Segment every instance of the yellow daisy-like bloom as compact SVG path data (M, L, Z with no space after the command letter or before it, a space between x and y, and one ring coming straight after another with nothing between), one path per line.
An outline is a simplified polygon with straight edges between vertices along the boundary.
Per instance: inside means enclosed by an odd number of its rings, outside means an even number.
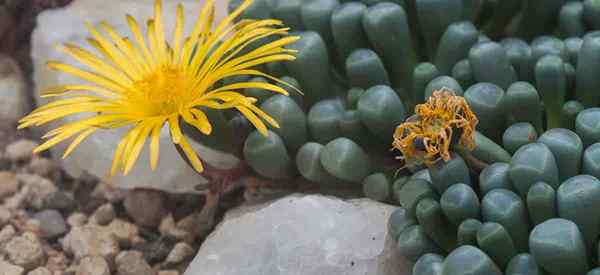
M473 150L475 146L474 137L474 131L478 121L477 117L473 113L463 97L457 96L451 91L443 89L433 93L426 103L417 105L415 108L416 115L413 121L408 121L398 126L394 134L394 140L393 144L394 148L400 150L407 164L420 164L431 165L442 159L446 161L450 160L450 155L449 151L452 143L457 142L466 149Z
M156 168L159 156L159 135L164 123L168 124L173 142L180 146L196 171L203 172L203 165L180 129L180 122L190 124L208 136L213 128L201 108L226 109L235 108L242 114L263 134L268 134L265 123L278 128L278 123L255 105L256 99L242 95L240 91L247 88L258 88L287 95L285 90L273 84L254 82L244 82L215 87L216 82L228 77L242 75L263 76L281 84L282 81L255 69L256 66L270 62L295 60L294 51L283 47L296 41L299 37L287 36L289 30L278 20L242 20L235 23L236 19L253 1L246 0L234 11L218 24L214 24L215 5L214 0L208 0L201 11L190 36L183 36L184 13L182 4L177 6L175 30L171 41L167 43L162 18L162 0L156 0L154 16L148 20L146 39L138 22L129 15L125 18L131 30L133 41L121 36L105 22L98 24L105 34L88 24L88 29L92 37L87 41L98 53L92 52L71 44L66 44L59 49L86 66L87 70L56 61L47 62L49 68L71 74L91 84L64 85L47 89L43 93L43 97L66 96L38 108L20 121L19 129L34 126L40 126L71 115L90 114L85 118L65 124L48 132L44 137L49 139L34 150L38 152L46 150L60 142L74 138L62 157L67 157L83 140L99 129L112 129L122 127L130 127L116 148L111 173L115 174L120 169L126 175L132 168L148 138L150 142L150 162L152 169ZM275 40L250 51L242 52L252 43L263 38L277 36Z

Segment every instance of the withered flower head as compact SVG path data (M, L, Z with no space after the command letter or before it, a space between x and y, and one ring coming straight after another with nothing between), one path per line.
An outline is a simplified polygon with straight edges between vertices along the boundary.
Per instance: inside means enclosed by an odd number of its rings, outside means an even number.
M450 90L444 88L433 93L426 103L415 106L415 116L398 126L394 134L394 139L393 146L401 152L407 165L418 165L420 164L431 165L442 159L446 161L450 160L450 155L449 151L451 146L457 143L464 148L469 150L473 150L475 146L474 137L474 131L478 122L477 118L468 105L463 97L457 96Z

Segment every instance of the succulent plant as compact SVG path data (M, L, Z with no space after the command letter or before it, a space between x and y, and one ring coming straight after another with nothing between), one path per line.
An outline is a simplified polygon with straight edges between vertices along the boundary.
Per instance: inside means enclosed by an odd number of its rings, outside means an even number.
M259 18L267 13L293 27L301 38L291 47L299 51L297 61L267 68L272 74L294 79L304 93L304 102L289 109L278 109L280 119L297 116L299 108L306 119L297 119L270 133L278 137L263 138L258 142L251 136L244 146L246 151L260 150L271 152L271 147L284 148L272 157L248 162L260 176L273 179L270 169L281 166L287 177L299 177L315 183L361 187L365 195L373 199L402 205L389 219L389 229L403 255L415 262L413 275L498 274L600 274L599 261L600 216L594 213L600 206L600 107L600 31L600 1L529 0L483 1L450 0L342 1L332 0L294 1L260 0L255 5L262 7L246 14L247 18ZM440 98L440 91L450 91L465 104L449 111L443 124L438 117L429 120L422 110Z

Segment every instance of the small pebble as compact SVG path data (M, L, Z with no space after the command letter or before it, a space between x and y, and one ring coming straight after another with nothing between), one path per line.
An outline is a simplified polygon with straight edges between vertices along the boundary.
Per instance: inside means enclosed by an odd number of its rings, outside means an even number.
M64 251L73 254L76 260L78 260L88 256L102 256L109 264L113 263L115 257L119 252L119 245L115 237L108 228L91 224L90 224L79 227L74 227L65 237L62 242Z
M33 154L33 150L40 144L31 140L25 139L20 139L8 145L5 150L7 155L8 159L14 162L24 162L28 161L32 158Z
M4 207L0 206L0 227L2 227L8 223L13 216L10 210Z
M106 261L103 257L95 256L87 257L81 259L76 275L110 275L110 267Z
M25 269L21 267L2 260L0 260L0 270L2 275L20 275L24 274L25 270Z
M173 265L181 263L193 257L194 253L194 250L189 244L182 242L178 243L177 243L167 257L166 262L167 264L171 264Z
M108 203L99 207L92 215L90 221L100 225L106 225L110 223L115 217L116 216L115 211L112 205L113 204Z
M52 275L51 271L44 267L39 267L33 270L26 274L29 275Z
M179 275L181 274L177 271L173 270L163 270L158 272L158 275Z
M16 176L13 172L5 171L0 171L0 201L15 194L18 190L18 181Z
M4 251L7 255L9 260L13 263L18 265L28 270L34 269L42 264L45 260L44 256L44 252L41 244L39 240L33 233L29 232L25 232L22 236L16 237L9 241L4 247Z
M39 176L47 178L55 178L57 174L58 170L58 165L52 160L47 158L41 157L34 157L29 164L27 168L28 171Z
M147 275L152 275L156 273L148 263L144 259L143 255L138 251L125 251L116 256L116 261L117 271L119 275L138 275L142 274Z
M127 212L135 221L139 226L153 227L157 226L166 213L165 205L166 199L164 192L142 189L137 189L128 193L127 197L125 198L124 205Z
M46 208L54 209L65 212L70 212L76 208L77 204L72 195L69 193L62 191L58 191L50 194L46 197L44 202Z
M71 214L67 219L67 224L72 227L77 227L82 226L86 224L88 219L86 215L78 212Z
M9 241L16 235L16 231L14 227L14 226L9 224L9 225L4 226L0 231L0 247L2 247L2 245Z
M134 224L125 221L120 219L113 219L108 226L108 228L113 234L117 239L121 247L128 247L132 246L138 236L139 232L138 227Z
M50 179L43 178L37 175L29 174L18 174L17 176L19 180L23 183L22 192L26 193L26 199L27 205L35 209L40 209L45 208L44 203L47 199L50 194L54 193L58 190L54 183Z
M60 212L55 210L51 209L49 210L45 210L38 213L34 215L34 219L39 220L42 237L47 238L53 238L58 237L62 235L67 232L67 227L65 223L64 219Z
M177 242L174 238L164 236L152 242L142 244L135 247L135 249L142 252L147 262L151 264L159 263L164 261L171 251Z

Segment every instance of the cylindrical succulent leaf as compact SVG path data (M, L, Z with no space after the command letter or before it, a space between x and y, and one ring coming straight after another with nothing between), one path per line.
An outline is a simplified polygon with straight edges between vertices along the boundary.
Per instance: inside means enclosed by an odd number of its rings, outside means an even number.
M317 32L322 38L330 49L330 56L332 60L336 60L334 44L331 25L332 14L340 5L339 0L314 0L305 2L301 5L301 16L304 27L308 30Z
M475 45L470 49L469 56L469 61L471 65L475 80L478 82L489 82L497 85L503 89L507 89L511 84L517 80L516 73L508 57L505 49L497 43L493 42L483 42Z
M472 86L465 92L464 97L467 102L479 120L478 130L491 139L496 141L500 141L505 123L505 117L506 111L504 101L504 90L500 87L491 83L479 83Z
M592 144L600 141L600 108L589 108L584 110L578 114L575 123L575 128L576 132L583 142L585 149Z
M344 112L342 104L337 100L324 100L313 105L308 114L308 124L310 132L313 138L320 143L324 144L340 136L341 131L339 128L339 122Z
M410 89L411 80L413 68L416 62L416 58L411 41L411 35L405 10L399 5L393 3L385 2L369 7L363 18L363 27L372 46L384 62L393 85L396 88L400 87L406 90Z
M442 275L459 275L463 274L478 275L501 275L503 274L495 263L482 251L478 248L473 246L461 246L450 253L444 260Z
M406 116L404 105L401 100L389 86L380 85L369 88L360 98L357 105L358 114L361 120L370 131L386 141L391 142L395 128L405 120Z
M379 56L373 51L369 49L358 49L353 51L346 60L346 72L350 86L365 89L379 85L390 85L388 74Z
M401 205L406 209L408 217L412 217L416 218L416 210L418 202L422 199L426 198L439 199L439 195L431 188L429 183L425 180L421 179L411 179L403 186L399 195L399 200Z
M493 38L496 38L504 34L506 27L517 13L519 12L522 6L522 1L518 0L506 0L504 1L495 1L495 5L493 13L489 20L484 28L484 32L489 35Z
M600 143L594 143L585 149L583 154L582 167L582 173L585 174L591 175L597 178L600 178Z
M540 98L538 92L533 85L527 82L515 82L507 89L505 97L505 103L510 122L526 122L530 123L535 127L537 131L541 131L543 129L542 120L542 114Z
M482 224L479 220L473 219L467 219L460 224L458 228L457 234L457 238L458 244L462 246L467 245L477 246L477 233Z
M355 50L361 48L367 48L369 45L368 39L362 25L362 19L368 7L364 4L359 2L348 2L343 4L334 10L331 16L331 28L337 51L340 57L344 60Z
M535 65L543 57L550 55L554 55L559 57L566 62L568 59L568 54L564 41L554 36L544 35L546 36L541 36L533 40L531 44L532 56L532 64Z
M577 1L573 1L563 5L560 11L559 16L559 30L563 37L582 37L586 30L586 26L584 20L584 6L582 2Z
M431 253L440 254L442 250L431 240L430 240L426 233L420 225L414 225L409 227L401 233L398 239L398 247L401 254L408 259L413 262L415 262L423 255Z
M579 113L583 111L586 108L580 102L573 100L569 101L567 101L563 106L561 114L561 127L566 129L575 130L575 122L577 117Z
M244 158L253 169L255 171L262 176L273 179L288 179L295 175L295 165L290 157L283 141L275 132L269 131L266 137L262 135L257 131L253 131L247 139L244 146Z
M474 133L475 147L470 154L479 160L489 164L491 163L502 162L506 163L510 162L511 156L506 150L496 143L482 134L477 131Z
M249 88L245 89L244 94L250 97L253 97L257 99L259 104L263 102L269 98L270 97L274 95L274 93L270 91L264 89L258 88ZM267 79L266 79L262 77L256 77L251 79L250 78L249 82L268 83Z
M551 274L579 274L583 275L588 271L588 266L586 248L581 234L576 224L571 221L564 219L552 219L538 225L532 230L529 242L531 253L535 259L536 263ZM559 262L555 259L561 259Z
M442 74L449 75L454 65L459 61L468 57L469 49L477 43L479 32L471 22L467 21L463 21L455 23L448 26L441 38L439 44L439 48L435 59L436 65Z
M321 163L327 172L336 177L343 180L354 183L361 183L364 178L370 173L371 169L370 161L364 150L357 144L351 140L346 138L337 138L327 144L321 153L320 156Z
M578 58L581 47L583 43L583 39L579 37L571 37L564 40L565 45L569 58L568 62L575 68L577 68L578 64Z
M560 118L562 107L565 101L567 84L567 78L563 59L555 55L546 55L537 62L535 69L536 83L546 111L547 129L556 128L560 126Z
M555 128L547 131L538 138L538 142L545 144L552 151L559 169L559 179L561 182L578 174L581 167L581 160L583 152L583 144L580 137L572 131L564 128Z
M417 219L422 228L433 242L434 241L440 248L446 251L451 251L457 247L456 238L456 228L451 224L449 222L444 214L438 201L428 198L419 201L417 205L416 212Z
M356 142L361 145L365 145L373 144L372 137L367 129L361 121L358 112L354 110L345 111L339 121L339 128L343 137L346 137Z
M514 191L514 188L510 180L509 173L509 167L510 167L508 163L493 163L485 168L479 175L479 184L481 195L485 195L489 192L496 189L504 189Z
M304 112L291 97L280 95L275 95L268 99L261 105L261 109L267 113L280 124L280 127L272 130L282 138L290 151L294 152L307 141L308 137L307 124L306 116Z
M393 211L388 222L388 228L393 239L397 240L401 233L410 226L415 224L418 222L413 218L408 217L405 208L399 207Z
M271 18L271 16L267 1L268 0L256 0L244 10L241 14L237 19L239 20L244 19L266 19ZM228 4L228 11L231 12L240 6L244 2L241 0L231 0Z
M527 251L528 244L527 243L529 235L529 226L528 213L524 202L518 195L508 190L502 189L496 189L487 193L482 200L482 216L484 221L500 223L510 235L518 251L523 252Z
M551 186L547 184L542 182L538 182L531 187L528 192L526 202L527 200L527 205L532 224L535 225L541 224L547 220L558 217L557 213L556 204L556 192Z
M598 243L598 236L600 233L600 216L596 215L590 215L590 209L600 209L600 181L595 177L588 175L578 175L563 182L556 192L558 209L558 214L560 218L567 219L575 223L581 232L588 251L592 251Z
M424 93L424 98L427 99L433 95L433 92L444 89L444 88L448 90L453 91L455 95L462 96L464 92L460 84L454 78L447 76L439 76L430 81L426 87Z
M462 16L462 0L416 0L416 5L419 23L425 39L428 55L432 60L436 55L436 54L440 40L447 27L453 23L460 21Z
M471 219L480 219L480 204L479 199L471 187L465 184L454 184L447 189L442 195L440 201L441 208L448 219L455 226L459 226L464 220Z
M429 168L430 173L431 177L431 184L432 186L438 194L442 194L452 185L458 183L463 183L469 185L471 185L469 170L463 158L456 154L452 154L450 161L439 161Z
M271 12L274 17L283 21L287 26L296 31L300 31L304 29L303 22L302 24L301 9L302 3L305 1L301 0L285 0L287 1L274 0L271 8Z
M526 253L522 253L514 256L507 265L505 275L541 275L544 273L537 264L534 258L531 254Z
M317 183L330 184L340 182L327 172L322 165L320 159L320 155L324 148L324 146L320 144L312 142L310 142L303 145L298 151L296 155L296 166L301 175L305 178L313 182Z
M307 104L311 105L320 100L333 96L330 73L330 60L326 44L319 34L313 31L299 32L300 39L289 47L298 51L295 61L286 63L288 70L298 81L302 87L305 98ZM279 3L287 2L286 0Z
M528 43L521 39L512 37L503 39L500 43L505 50L508 57L513 67L517 74L519 80L524 81L534 81L533 66L535 64L532 60L532 52L531 48Z
M600 31L586 34L580 49L577 65L577 72L576 83L577 81L576 99L588 108L596 106L600 101L600 93L596 92L600 89L600 78L596 76L600 75L600 55L596 54L600 51Z
M513 124L506 129L503 135L503 147L507 150L512 154L513 154L521 147L527 144L532 143L537 141L538 135L533 125L529 123L525 122L521 122Z
M414 265L412 271L413 275L442 275L442 269L443 257L437 254L426 254L421 256L418 260Z
M304 96L299 92L297 91L302 91L302 89L299 83L295 78L288 76L283 76L282 75L281 80L290 85L286 85L281 83L277 83L277 87L278 86L282 88L288 92L290 97L291 97L302 110L303 110L307 109L304 103ZM291 88L293 87L297 89L295 89Z
M517 253L515 246L512 239L507 231L501 224L493 222L487 222L482 224L477 233L477 243L479 248L483 251L503 270L505 269L509 262Z
M475 83L475 82L471 66L468 59L463 59L455 64L451 72L451 76L459 83L462 88L463 86L466 90L467 89Z
M388 178L382 173L377 173L366 177L362 183L363 192L367 198L377 201L386 201L390 197L391 185Z
M346 101L348 108L353 109L357 108L358 101L362 95L365 91L364 89L354 87L350 89L349 89L346 97Z
M412 87L413 95L413 104L420 104L426 101L425 92L426 86L434 79L442 75L441 74L435 65L431 63L425 62L424 63L420 63L414 68L413 73L413 89Z
M537 142L522 146L513 156L510 164L509 173L513 185L521 197L525 198L530 187L540 181L545 182L554 188L558 188L559 184L559 176L557 164L554 156L548 146L542 143Z

